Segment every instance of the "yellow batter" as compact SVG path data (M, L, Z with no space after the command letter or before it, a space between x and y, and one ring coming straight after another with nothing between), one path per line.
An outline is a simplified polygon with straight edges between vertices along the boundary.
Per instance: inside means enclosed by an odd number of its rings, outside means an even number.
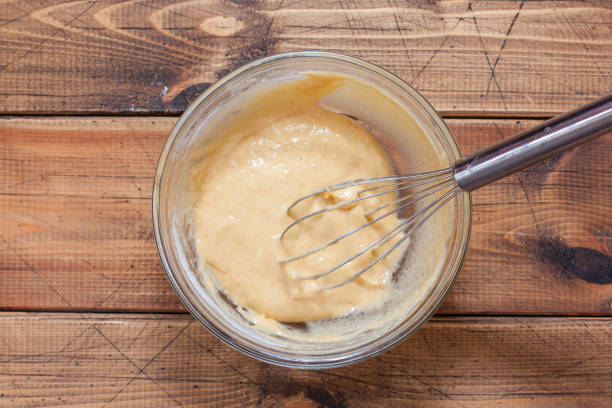
M292 212L293 218L286 214L287 206L299 197L329 184L352 179L391 175L391 166L383 150L368 132L348 117L322 109L317 104L320 98L338 88L347 78L320 74L280 85L266 91L250 102L228 123L218 130L217 141L201 153L202 165L192 176L193 188L197 196L193 217L195 224L197 249L200 257L214 272L215 279L234 303L281 322L302 322L341 316L362 307L375 305L383 301L388 293L390 277L398 251L387 257L355 281L333 290L320 290L319 287L340 282L371 262L387 247L367 253L327 277L317 280L300 280L295 277L321 272L353 254L397 225L398 219L394 214L330 248L299 261L283 264L278 262L322 243L369 221L364 212L395 199L392 194L357 203L319 216L291 231L281 244L278 236L296 217L354 196L362 187L322 196L309 201Z

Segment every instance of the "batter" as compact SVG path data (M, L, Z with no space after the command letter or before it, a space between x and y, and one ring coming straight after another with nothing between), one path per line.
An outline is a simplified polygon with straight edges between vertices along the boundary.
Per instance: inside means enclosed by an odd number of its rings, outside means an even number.
M317 254L286 264L277 262L316 246L369 221L373 217L364 215L368 210L388 203L395 198L392 194L362 201L316 217L292 230L281 244L279 235L295 218L332 204L354 198L363 187L322 195L301 205L290 216L286 214L287 206L303 195L330 184L351 179L392 175L392 169L385 153L374 138L362 127L350 118L321 108L316 102L342 85L346 78L332 75L316 74L268 89L241 109L231 121L218 130L217 142L202 153L202 165L192 176L192 187L197 197L193 215L198 256L214 273L214 278L233 303L280 322L303 322L343 316L355 310L380 304L388 294L390 280L399 251L394 252L357 279L344 286L330 290L320 290L319 287L341 282L376 259L386 248L370 251L330 275L318 280L301 280L297 278L324 271L355 253L397 225L398 217L392 215Z

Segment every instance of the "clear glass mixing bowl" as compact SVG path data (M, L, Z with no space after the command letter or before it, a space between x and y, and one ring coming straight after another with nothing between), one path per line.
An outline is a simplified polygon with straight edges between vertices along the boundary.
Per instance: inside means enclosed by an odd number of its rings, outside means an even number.
M156 241L162 264L170 282L180 299L195 318L220 339L232 347L248 355L266 362L284 366L313 369L336 367L356 363L380 354L407 338L431 317L442 302L454 282L462 263L469 239L471 216L470 195L462 192L446 206L453 214L451 225L441 226L448 232L444 239L445 254L438 270L422 271L431 277L431 283L418 301L408 307L399 303L390 307L404 307L397 318L373 329L359 331L359 321L354 322L354 330L346 330L347 325L338 325L343 336L323 342L293 341L276 337L258 330L232 308L226 297L215 295L201 282L202 276L193 238L190 220L185 209L192 205L184 191L189 188L185 176L194 164L188 155L195 147L207 143L212 137L205 129L223 120L229 109L222 108L259 85L296 78L304 73L317 72L337 73L356 78L374 87L401 107L428 136L437 152L444 167L448 167L461 156L456 142L442 119L425 99L410 86L394 75L368 62L339 54L320 52L293 52L268 57L251 63L231 73L204 92L184 113L176 124L161 153L156 173L153 195L153 222ZM406 160L410 160L410 148L402 136L380 140L397 172L401 173ZM423 171L436 169L441 163L437 163ZM428 257L423 252L419 257Z

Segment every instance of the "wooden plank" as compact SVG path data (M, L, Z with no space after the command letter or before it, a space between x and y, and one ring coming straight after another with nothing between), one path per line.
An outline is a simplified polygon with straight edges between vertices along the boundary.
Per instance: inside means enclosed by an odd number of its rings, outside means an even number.
M0 258L2 307L21 309L50 309L131 310L182 310L161 269L153 237L151 215L151 195L155 165L164 141L176 119L99 118L91 119L58 118L54 119L14 119L1 121L0 211L3 215L0 224L1 247Z
M473 226L468 255L457 283L440 311L444 313L549 314L612 313L612 198L612 161L612 133L597 140L532 167L473 193ZM530 126L536 122L504 121L479 121L447 120L463 152L474 152Z
M612 5L608 0L580 1L435 1L418 0L404 3L375 0L361 3L321 0L311 2L270 0L240 4L225 2L158 0L145 2L101 0L93 2L64 0L34 1L5 0L0 3L0 111L16 113L124 112L177 113L185 109L189 102L220 77L251 60L279 52L309 49L336 51L364 58L391 70L423 93L437 109L450 114L516 114L541 116L569 109L612 90Z
M612 396L612 318L435 318L400 346L372 360L351 367L322 371L299 371L264 364L243 355L223 344L187 315L122 315L30 314L0 313L0 405L13 408L37 406L76 406L99 407L152 406L210 407L214 406L353 407L439 406L446 407L516 406L525 407L607 406Z
M184 311L168 284L159 263L152 234L150 200L155 164L163 143L175 120L171 118L16 118L0 120L0 294L0 308L20 310ZM459 278L441 310L447 314L612 314L612 228L610 217L612 206L611 162L612 134L473 193L473 231L468 255ZM505 120L456 120L448 122L464 152L471 152L536 123Z

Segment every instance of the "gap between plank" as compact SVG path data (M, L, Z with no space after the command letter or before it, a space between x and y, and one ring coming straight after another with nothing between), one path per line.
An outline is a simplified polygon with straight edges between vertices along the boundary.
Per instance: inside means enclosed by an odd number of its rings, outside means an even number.
M144 112L140 113L136 112L109 112L88 111L84 112L60 112L48 113L26 112L4 112L0 113L0 120L7 119L25 119L30 118L34 119L55 118L68 118L73 117L76 119L101 117L126 118L163 118L174 117L179 118L183 113L169 112ZM543 120L551 118L564 112L465 112L437 111L443 119L488 119L493 120L497 119L502 120Z
M183 311L167 311L145 310L140 311L134 310L118 310L114 309L94 310L83 308L76 308L72 309L0 309L0 316L13 313L35 314L39 313L50 314L60 314L64 315L73 314L83 314L102 315L106 314L127 315L139 315L146 316L150 315L179 316L189 316L190 314L187 310ZM612 315L600 314L503 314L497 313L486 314L482 313L468 314L464 313L460 314L444 313L434 314L433 318L494 318L527 318L554 319L577 318L611 319Z

